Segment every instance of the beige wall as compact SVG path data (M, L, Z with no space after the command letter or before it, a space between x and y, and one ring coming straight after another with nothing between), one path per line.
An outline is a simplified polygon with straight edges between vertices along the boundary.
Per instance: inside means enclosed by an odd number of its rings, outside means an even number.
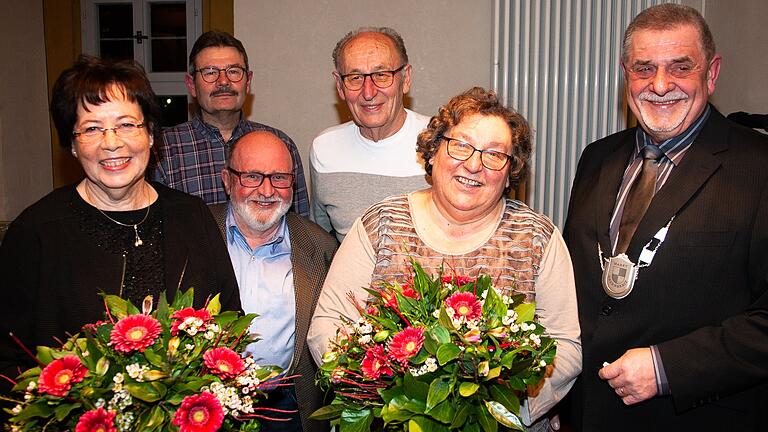
M391 26L403 36L413 70L413 82L410 93L410 108L430 116L452 96L474 85L489 87L491 75L492 1L415 0L321 0L313 1L291 0L235 0L235 35L244 43L249 55L250 66L254 71L251 119L282 129L293 138L300 150L305 169L308 174L308 150L314 136L327 127L349 119L338 107L345 107L337 97L331 74L333 68L331 53L337 41L347 32L361 26Z
M47 90L42 1L8 0L3 3L3 12L0 16L0 28L2 32L0 39L0 56L3 60L0 64L0 140L0 221L12 220L26 207L43 196L52 189L52 178L50 140L47 106Z
M704 14L715 39L718 51L723 57L722 66L713 101L720 111L725 115L737 111L744 111L752 113L768 113L768 0L705 0Z

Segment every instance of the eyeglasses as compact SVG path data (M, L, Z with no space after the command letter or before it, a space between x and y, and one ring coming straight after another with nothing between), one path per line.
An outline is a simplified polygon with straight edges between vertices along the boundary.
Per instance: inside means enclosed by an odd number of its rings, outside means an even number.
M224 71L227 78L230 82L239 82L245 77L246 69L240 66L230 66L224 69L211 66L209 67L201 68L194 71L200 74L203 80L208 83L213 83L218 80L222 71Z
M136 123L123 122L112 128L104 128L93 126L87 127L81 131L73 131L72 136L80 142L83 143L94 143L103 140L107 131L113 131L117 137L122 139L134 137L140 135L141 129L145 127L144 123L134 124Z
M448 143L446 148L448 155L457 160L461 161L465 161L471 158L475 152L479 152L482 165L487 169L497 171L502 170L511 156L504 153L492 150L481 150L476 148L467 142L444 136L441 137Z
M365 80L368 76L375 86L382 89L390 87L394 80L394 75L404 69L407 64L405 64L394 70L382 71L377 71L365 74L355 73L340 75L340 77L346 88L351 91L356 91L361 89L364 85Z
M677 78L685 78L699 71L700 67L695 63L691 61L677 61L664 67L667 74ZM642 63L644 64L635 64L631 66L625 66L628 72L633 76L640 79L649 79L655 77L660 66Z
M268 179L273 187L279 189L286 189L292 187L294 178L294 175L290 173L275 173L267 174L256 172L243 172L239 171L227 166L227 170L238 177L241 185L248 188L255 188L261 186L265 178Z

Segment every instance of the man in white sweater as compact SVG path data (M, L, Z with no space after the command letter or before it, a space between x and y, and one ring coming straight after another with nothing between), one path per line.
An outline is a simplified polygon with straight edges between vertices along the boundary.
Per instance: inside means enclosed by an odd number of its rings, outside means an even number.
M391 195L406 193L428 187L422 162L416 152L416 137L425 127L430 118L404 108L403 97L410 90L412 68L401 36L391 28L361 28L347 34L337 44L333 52L335 68L333 74L339 96L346 102L354 120L326 129L313 142L310 152L312 191L312 219L342 240L357 217L361 216L369 206Z

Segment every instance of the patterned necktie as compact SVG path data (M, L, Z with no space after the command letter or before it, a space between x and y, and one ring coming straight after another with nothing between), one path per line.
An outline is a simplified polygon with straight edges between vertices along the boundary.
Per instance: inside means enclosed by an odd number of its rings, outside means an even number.
M663 154L657 145L647 144L642 150L643 160L640 174L631 187L625 202L619 229L618 240L616 248L616 254L625 253L640 221L644 215L655 193L656 181L659 168L659 160Z

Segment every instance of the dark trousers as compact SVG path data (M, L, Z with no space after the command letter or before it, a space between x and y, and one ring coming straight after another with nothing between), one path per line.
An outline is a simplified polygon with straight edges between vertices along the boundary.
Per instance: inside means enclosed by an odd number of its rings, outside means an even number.
M295 393L295 389L292 386L279 388L269 392L268 397L261 406L284 410L294 410L294 413L286 413L263 411L260 413L269 417L284 419L289 419L289 421L278 421L260 420L262 424L262 428L260 432L302 432L302 427Z

